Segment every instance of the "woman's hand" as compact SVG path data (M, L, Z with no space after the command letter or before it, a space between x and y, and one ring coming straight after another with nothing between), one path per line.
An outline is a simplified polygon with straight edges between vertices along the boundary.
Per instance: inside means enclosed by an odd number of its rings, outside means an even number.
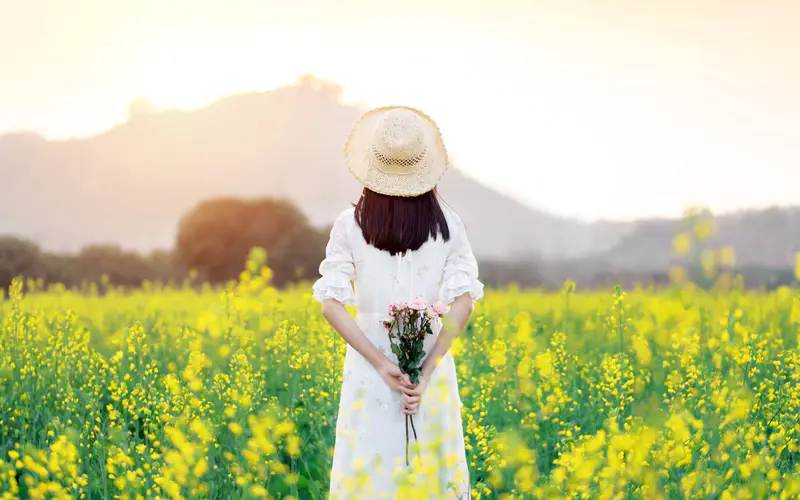
M413 384L407 374L403 374L402 377L401 389L404 408L402 413L406 415L413 415L417 413L419 405L428 385L428 379L424 375L420 375L418 384Z
M387 359L378 370L383 380L392 391L399 392L401 391L401 386L403 373L398 366Z

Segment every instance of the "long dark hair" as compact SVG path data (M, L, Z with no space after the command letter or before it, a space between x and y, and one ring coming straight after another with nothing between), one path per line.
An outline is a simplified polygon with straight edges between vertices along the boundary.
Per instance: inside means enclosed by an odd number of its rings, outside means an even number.
M392 196L381 194L364 187L361 197L355 205L355 221L361 229L365 241L378 249L387 251L392 255L418 250L431 236L435 241L440 234L445 242L451 237L446 218L438 199L438 195L435 189L414 197Z

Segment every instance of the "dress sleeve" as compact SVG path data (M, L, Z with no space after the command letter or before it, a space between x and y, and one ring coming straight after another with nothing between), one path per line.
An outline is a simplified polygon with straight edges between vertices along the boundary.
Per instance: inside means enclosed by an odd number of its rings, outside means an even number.
M335 221L326 248L326 256L320 265L319 272L322 276L315 283L313 287L313 298L320 302L326 299L334 299L348 306L356 306L356 299L351 282L355 277L355 267L347 233L347 221L343 212Z
M453 242L444 267L442 286L440 292L440 300L446 305L450 305L459 296L468 292L475 303L483 297L483 285L478 279L478 266L467 237L465 226L461 220L457 219L451 232Z

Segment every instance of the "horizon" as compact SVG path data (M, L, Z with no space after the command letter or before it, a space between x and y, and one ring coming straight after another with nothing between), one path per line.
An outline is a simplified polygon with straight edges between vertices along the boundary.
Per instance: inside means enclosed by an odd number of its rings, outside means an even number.
M507 0L496 10L466 2L443 1L427 8L415 0L396 10L359 0L345 1L333 8L323 2L305 1L290 5L245 0L229 4L195 4L186 0L111 4L93 0L68 8L54 0L37 0L15 4L0 2L11 14L0 19L0 44L17 48L0 54L0 67L8 68L15 78L0 78L0 134L17 130L34 132L48 139L94 136L126 121L128 107L135 99L149 99L157 109L198 109L230 94L273 90L309 73L342 86L345 102L364 108L388 104L408 104L424 110L440 124L455 165L466 175L530 207L588 222L678 218L691 206L707 207L715 214L800 205L800 194L792 187L800 183L800 129L794 117L800 115L800 70L792 62L800 58L800 35L790 21L800 8L790 1L756 2L680 1L645 6L631 1L520 4ZM59 22L68 11L76 16L74 24ZM19 44L32 38L39 43ZM414 72L396 71L411 66Z

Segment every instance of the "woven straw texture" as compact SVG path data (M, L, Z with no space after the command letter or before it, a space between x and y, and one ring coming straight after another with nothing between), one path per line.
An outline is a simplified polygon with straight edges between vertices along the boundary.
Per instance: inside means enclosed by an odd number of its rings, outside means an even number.
M367 111L354 125L345 144L344 156L348 169L362 185L378 193L395 196L417 196L433 189L449 166L447 153L439 128L429 116L414 108L399 106L388 106Z

